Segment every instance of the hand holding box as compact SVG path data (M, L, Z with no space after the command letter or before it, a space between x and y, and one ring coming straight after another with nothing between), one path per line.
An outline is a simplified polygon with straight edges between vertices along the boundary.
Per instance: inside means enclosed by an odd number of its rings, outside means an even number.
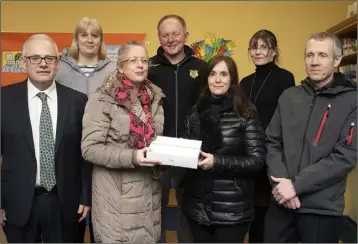
M191 140L187 139L170 137L158 136L156 140L151 143L149 147L150 149L147 153L147 158L151 160L156 160L162 163L160 165L166 165L180 167L197 169L201 146L202 142L197 140Z

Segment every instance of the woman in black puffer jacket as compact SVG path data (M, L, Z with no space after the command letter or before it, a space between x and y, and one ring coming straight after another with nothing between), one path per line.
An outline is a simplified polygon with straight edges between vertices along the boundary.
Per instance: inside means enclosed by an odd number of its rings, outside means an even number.
M190 110L186 120L187 132L187 138L202 140L202 151L197 170L188 170L183 181L184 193L183 210L189 221L189 225L195 242L204 242L208 243L219 242L242 242L254 217L253 190L253 181L254 177L264 165L265 160L265 134L256 117L255 109L249 102L240 88L238 81L238 73L236 65L232 58L225 56L215 56L209 62L209 71L207 75L208 82L197 104Z

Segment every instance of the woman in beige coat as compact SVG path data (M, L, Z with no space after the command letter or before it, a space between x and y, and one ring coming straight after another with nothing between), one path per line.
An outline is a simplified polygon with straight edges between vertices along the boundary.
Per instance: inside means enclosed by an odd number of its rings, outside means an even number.
M151 243L156 242L160 239L161 215L161 192L159 180L161 173L157 163L144 158L149 145L163 130L164 117L161 99L164 95L161 90L147 79L149 63L147 51L141 43L135 42L129 42L122 46L118 52L117 69L89 99L85 111L83 122L82 152L84 159L94 164L93 172L92 197L92 218L95 241L110 243L120 242L133 243Z

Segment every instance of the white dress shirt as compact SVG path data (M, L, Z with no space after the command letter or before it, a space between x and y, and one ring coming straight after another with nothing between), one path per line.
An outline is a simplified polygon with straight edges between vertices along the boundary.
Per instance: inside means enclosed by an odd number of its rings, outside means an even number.
M41 91L34 86L28 79L27 83L28 91L28 100L29 112L32 130L33 139L34 143L35 155L37 163L36 184L38 187L40 184L40 158L39 137L40 119L42 107L42 100L36 95ZM56 134L57 120L58 109L56 84L55 82L47 89L41 92L47 93L47 101L50 111L53 129L54 143L55 143Z

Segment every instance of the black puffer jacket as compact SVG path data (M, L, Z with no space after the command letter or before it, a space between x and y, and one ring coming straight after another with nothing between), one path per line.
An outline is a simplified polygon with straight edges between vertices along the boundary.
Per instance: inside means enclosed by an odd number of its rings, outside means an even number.
M220 113L220 118L217 126L217 130L220 134L221 142L216 138L207 140L216 140L209 143L213 146L211 151L205 151L214 155L214 167L210 170L203 170L199 168L196 170L188 170L183 181L184 191L184 196L183 209L186 216L202 225L223 224L228 225L252 221L254 216L253 206L253 176L258 173L264 165L265 153L265 134L257 119L253 117L249 118L237 117L232 108L227 111ZM201 122L198 110L198 106L194 106L189 112L186 121L187 137L191 139L197 139L201 138L200 126ZM209 144L206 140L203 140L203 146Z

